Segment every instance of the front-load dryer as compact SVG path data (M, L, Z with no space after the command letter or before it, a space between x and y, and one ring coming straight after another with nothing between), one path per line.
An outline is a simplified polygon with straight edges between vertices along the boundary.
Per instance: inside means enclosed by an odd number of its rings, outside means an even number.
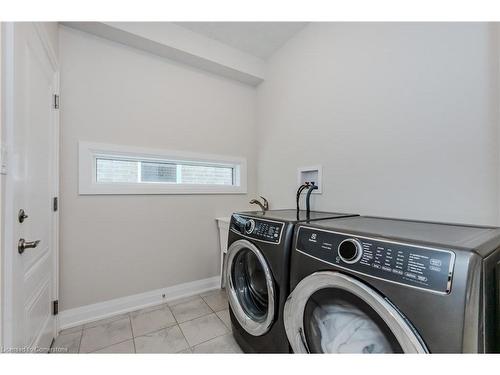
M256 353L289 353L290 349L283 324L283 306L288 295L289 275L289 259L294 227L296 223L350 216L349 214L318 212L311 211L309 216L305 211L287 210L273 210L264 212L245 212L232 214L228 240L228 247L224 269L233 336L245 352Z
M480 227L368 217L349 218L296 225L290 271L291 291L284 309L284 326L294 353L431 353L498 352L499 320L498 316L500 256L500 228Z

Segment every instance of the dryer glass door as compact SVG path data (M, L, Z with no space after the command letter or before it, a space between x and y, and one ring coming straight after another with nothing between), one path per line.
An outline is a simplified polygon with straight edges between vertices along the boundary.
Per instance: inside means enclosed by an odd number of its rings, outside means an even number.
M230 306L235 316L242 327L249 333L256 336L260 336L268 331L274 320L275 302L275 296L273 278L269 267L265 258L259 249L247 240L238 240L233 243L228 250L225 269L228 288L228 294Z
M370 287L355 279L337 272L319 272L307 277L299 283L287 300L284 317L286 331L294 352L326 353L381 353L426 352L425 346L417 333L410 324L390 302Z
M317 353L401 353L402 349L391 330L379 315L365 302L354 294L338 288L324 288L312 294L305 305L304 314L304 335L310 352Z

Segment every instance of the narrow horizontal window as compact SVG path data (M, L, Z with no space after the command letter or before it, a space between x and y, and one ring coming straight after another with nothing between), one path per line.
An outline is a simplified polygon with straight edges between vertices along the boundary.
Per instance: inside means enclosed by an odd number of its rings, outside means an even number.
M122 146L97 144L92 144L81 142L79 147L80 163L80 177L79 186L80 194L200 194L246 193L246 161L242 158L230 158L222 156L140 149Z
M113 159L112 157L102 158L97 157L96 160L96 181L99 183L162 183L195 184L234 185L234 167L203 165L191 165L178 162L156 162L136 160L127 160Z

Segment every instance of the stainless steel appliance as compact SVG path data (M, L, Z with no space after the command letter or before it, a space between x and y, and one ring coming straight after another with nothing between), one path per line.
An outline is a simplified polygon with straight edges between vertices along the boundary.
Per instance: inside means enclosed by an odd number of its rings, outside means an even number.
M499 313L500 229L496 228L401 220L361 216L296 225L290 271L290 293L284 309L284 324L293 352L340 352L383 353L391 352L426 353L499 352Z
M232 331L236 340L245 352L262 353L289 353L290 349L283 324L283 307L288 294L290 255L294 227L297 223L315 221L349 216L349 214L287 210L271 210L265 211L234 213L231 219L228 244L229 245L224 269L232 324Z

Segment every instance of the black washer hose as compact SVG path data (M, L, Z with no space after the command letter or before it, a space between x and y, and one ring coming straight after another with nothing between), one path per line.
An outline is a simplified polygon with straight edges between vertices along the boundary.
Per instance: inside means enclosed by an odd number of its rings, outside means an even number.
M299 204L300 200L300 196L303 190L309 187L309 183L307 181L306 183L300 186L297 191L296 198L296 202L297 214L300 210Z
M313 191L313 190L318 189L318 186L315 185L314 182L312 182L308 190L306 197L306 210L307 216L309 219L310 209L310 196Z

